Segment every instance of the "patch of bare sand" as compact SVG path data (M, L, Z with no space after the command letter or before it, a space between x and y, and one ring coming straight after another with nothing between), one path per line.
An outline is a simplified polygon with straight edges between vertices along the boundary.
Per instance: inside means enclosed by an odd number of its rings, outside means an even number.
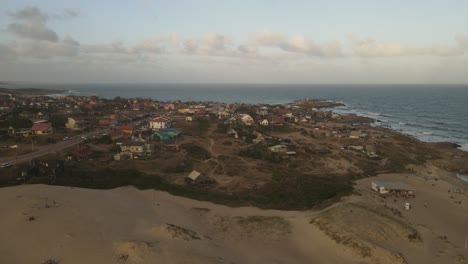
M65 263L239 263L401 263L405 260L409 263L467 263L467 251L463 247L468 225L468 195L460 182L446 180L447 175L440 173L439 177L427 177L425 170L432 169L432 176L439 173L431 168L423 168L414 175L391 174L359 180L356 184L356 194L346 198L341 202L321 211L288 211L266 210L250 207L233 208L174 196L167 193L152 190L142 191L127 187L110 190L98 190L38 185L26 185L0 189L0 228L0 263L38 263L46 259L55 259ZM377 180L401 181L416 188L416 198L384 198L370 190L370 181ZM407 212L403 210L404 202L410 202L413 208Z
M265 210L249 207L234 208L173 196L167 193L155 191L141 191L128 187L111 190L94 190L64 187L37 185L25 185L0 189L1 232L0 241L0 263L38 263L47 259L55 259L63 263L177 263L308 263L312 262L345 263L350 257L345 254L335 254L334 246L335 242L325 236L317 236L309 232L304 236L304 228L314 229L306 223L310 213L304 212L289 212ZM224 225L224 232L217 226L211 225L211 219L230 219Z
M370 208L361 204L355 204L350 203L337 206L323 212L318 216L310 221L326 234L339 244L350 248L357 254L365 259L369 259L373 263L406 263L403 255L399 252L395 252L392 246L398 243L406 243L409 247L413 243L419 243L421 238L418 232L407 223L390 215L385 208Z
M465 240L468 235L468 185L457 179L454 175L431 166L414 167L415 174L383 174L375 177L359 180L356 185L356 192L361 194L346 198L348 202L364 204L371 207L381 207L388 208L396 219L400 219L419 232L422 241L418 247L415 243L409 243L403 239L399 241L385 244L384 245L392 250L403 254L408 263L468 263L468 249L464 248ZM369 189L373 180L400 182L407 184L416 190L416 198L396 197L384 197ZM367 225L372 225L375 218L362 219ZM409 211L404 210L404 205L407 201L412 205Z

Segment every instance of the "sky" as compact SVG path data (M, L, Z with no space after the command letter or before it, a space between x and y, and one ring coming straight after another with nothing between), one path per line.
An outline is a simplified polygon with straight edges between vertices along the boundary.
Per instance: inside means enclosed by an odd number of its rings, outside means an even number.
M468 84L468 1L454 0L419 0L405 1L361 0L290 0L286 1L272 0L166 0L106 0L0 0L0 82L75 83L299 83L322 84Z

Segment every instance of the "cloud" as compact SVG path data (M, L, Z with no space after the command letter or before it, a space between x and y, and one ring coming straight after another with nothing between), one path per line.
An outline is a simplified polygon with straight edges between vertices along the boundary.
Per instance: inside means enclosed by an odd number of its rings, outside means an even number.
M13 44L11 48L15 53L17 55L23 57L35 58L46 59L56 57L73 57L79 55L79 49L80 45L77 41L70 37L66 37L61 41L56 42L40 41L29 41L18 43Z
M190 40L185 40L183 43L183 48L184 52L188 53L189 54L195 54L197 52L198 48L198 42L196 40L188 39Z
M163 45L163 42L157 39L147 39L133 46L129 46L120 41L116 41L111 43L103 44L91 44L83 45L83 51L87 53L113 54L118 54L135 55L148 53L155 54L159 54L163 53L165 49Z
M0 43L0 60L4 61L11 60L16 58L16 54L14 50L11 47L4 44Z
M47 14L41 12L39 8L35 7L28 6L14 13L10 14L14 19L21 20L30 21L44 24L48 19L49 18Z
M466 50L467 48L468 50L468 36L456 36L455 38L459 47Z
M226 36L215 33L209 33L204 37L203 44L211 51L221 51L225 49L226 47L226 39L227 41Z
M364 57L368 58L375 57L391 57L414 56L458 56L464 54L463 39L458 39L458 45L433 45L426 47L419 47L394 43L379 43L372 39L358 39L354 38L351 42L351 48L354 54L360 57Z
M66 17L73 18L78 17L81 13L80 9L76 8L65 8L63 12L64 16Z
M115 53L128 54L132 53L132 50L124 45L124 43L119 41L116 41L111 43L105 44L89 44L83 45L83 51L89 53Z
M12 33L18 36L25 38L37 40L41 40L53 42L57 42L59 38L56 32L46 27L46 23L49 18L47 14L43 13L36 7L26 7L10 15L17 21L12 23L7 26L7 30Z
M248 45L251 51L253 48L272 47L278 48L282 51L304 54L309 56L326 57L338 57L343 55L341 44L338 42L332 42L323 44L319 44L312 40L301 35L289 36L278 32L266 31L253 33L249 38Z

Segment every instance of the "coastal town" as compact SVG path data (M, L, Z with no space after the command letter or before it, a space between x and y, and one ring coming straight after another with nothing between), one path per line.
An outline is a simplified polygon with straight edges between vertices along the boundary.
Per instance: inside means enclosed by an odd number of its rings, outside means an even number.
M461 173L467 169L462 162L462 153L449 144L437 144L437 148L386 128L373 125L377 120L353 115L342 115L332 112L332 108L342 104L329 101L306 99L280 105L204 102L164 102L146 98L123 98L105 99L94 96L77 96L64 94L58 97L3 94L0 98L2 145L0 156L3 184L24 183L51 183L64 181L72 176L67 168L93 166L95 171L106 170L132 169L150 175L157 175L172 184L181 185L192 185L228 193L239 193L271 187L273 181L288 181L288 175L315 175L317 179L327 175L342 183L376 174L407 171L409 167L423 164L430 160L441 159L442 153L437 151L442 146L450 150L451 170ZM303 208L314 206L316 201L312 201Z
M57 96L3 93L0 97L0 186L24 186L23 190L39 184L97 189L112 189L127 186L143 189L153 189L179 196L231 206L254 206L259 208L287 210L315 210L307 216L313 226L344 248L350 248L354 255L374 263L405 263L406 259L416 255L399 248L399 254L387 249L386 242L374 237L370 244L366 239L374 229L388 228L399 231L404 245L415 250L422 242L421 233L408 223L430 218L433 205L446 215L455 214L453 226L459 226L459 215L466 212L467 185L453 175L468 173L467 154L450 143L427 143L393 130L381 121L350 114L336 114L332 109L342 103L310 99L303 99L284 104L257 104L180 101L160 101L149 98L121 98L107 99L98 97L63 94ZM193 231L168 223L164 228L175 238L181 235L175 231L197 237ZM59 207L61 198L50 191L44 208ZM461 235L441 229L432 236L455 238L454 243L461 243ZM140 253L119 249L118 257L122 262L134 258ZM24 216L27 222L37 222L43 211L28 212ZM440 208L440 201L433 197L433 191L451 203L445 210ZM269 218L255 218L259 225L278 225ZM379 222L368 230L358 223L374 219ZM349 215L353 213L354 232L346 228ZM449 239L445 238L436 247L442 250ZM286 236L288 229L273 239ZM285 210L283 218L293 220ZM453 255L462 261L467 260L459 255ZM426 224L440 227L439 222ZM266 232L279 232L276 228ZM455 250L451 254L459 254L460 250ZM132 243L132 248L142 246Z

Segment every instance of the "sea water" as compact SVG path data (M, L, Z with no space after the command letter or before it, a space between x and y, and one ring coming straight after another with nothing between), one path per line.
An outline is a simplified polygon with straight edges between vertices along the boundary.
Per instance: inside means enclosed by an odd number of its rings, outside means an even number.
M105 98L124 97L147 97L163 101L170 100L195 101L214 101L230 103L234 102L275 104L291 102L297 99L311 98L341 102L346 105L332 110L339 113L355 113L359 115L371 117L387 124L392 128L414 136L425 141L446 141L459 144L463 150L468 151L468 85L311 85L265 84L50 84L46 85L42 84L34 87L44 88L66 89L70 94L81 95L97 95Z

